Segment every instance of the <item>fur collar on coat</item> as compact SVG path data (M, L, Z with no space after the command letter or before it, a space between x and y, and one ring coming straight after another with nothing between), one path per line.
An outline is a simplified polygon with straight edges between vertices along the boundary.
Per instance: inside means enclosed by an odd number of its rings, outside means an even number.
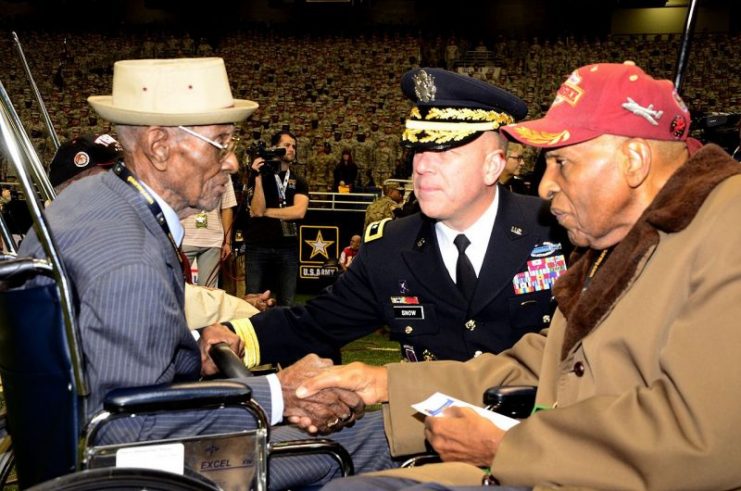
M726 179L741 172L741 165L730 158L720 147L710 144L702 148L675 172L624 239L616 246L591 282L588 289L582 292L584 281L599 252L589 249L576 249L569 258L572 265L566 273L560 277L554 286L553 293L567 322L561 357L565 359L570 350L596 326L611 310L613 306L632 281L639 266L648 252L659 243L659 231L666 233L676 233L682 231L693 219L706 198L716 186Z

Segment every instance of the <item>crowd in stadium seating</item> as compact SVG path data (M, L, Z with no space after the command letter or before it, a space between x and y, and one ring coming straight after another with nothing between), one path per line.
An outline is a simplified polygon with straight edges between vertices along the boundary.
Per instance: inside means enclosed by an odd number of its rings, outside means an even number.
M680 35L646 35L618 36L597 40L578 40L572 37L554 40L496 38L486 41L438 37L432 40L401 32L353 36L283 33L262 29L227 33L211 46L207 40L172 34L155 35L75 33L19 32L27 59L60 139L65 140L86 132L110 132L110 125L96 116L84 101L88 95L109 92L113 61L126 58L218 55L225 58L235 96L255 100L261 105L257 113L242 126L242 137L247 144L257 139L267 140L276 131L288 127L299 139L299 172L307 176L312 191L327 191L332 185L332 173L344 149L350 149L358 169L357 190L362 190L369 182L380 183L390 177L408 177L399 141L401 123L410 108L399 90L399 76L414 65L450 66L445 47L456 44L458 57L454 64L459 70L503 86L527 101L532 118L545 112L558 85L572 68L589 62L633 60L654 75L672 78L680 40ZM741 80L730 76L741 56L741 35L703 34L694 39L682 94L693 111L741 111ZM1 79L44 161L50 161L53 151L39 109L8 32L0 32L0 59L4 68ZM465 65L465 53L483 53L488 63Z

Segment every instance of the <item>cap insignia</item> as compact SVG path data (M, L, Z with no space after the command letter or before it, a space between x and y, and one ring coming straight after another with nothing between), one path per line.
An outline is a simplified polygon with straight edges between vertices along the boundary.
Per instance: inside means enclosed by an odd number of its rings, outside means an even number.
M413 76L415 94L420 102L429 102L435 100L435 95L437 90L434 77L423 70L421 70Z
M499 125L510 124L514 122L514 118L508 114L490 110L462 108L431 108L428 113L425 119L430 120L453 120L476 121L497 122Z
M555 106L563 102L565 102L572 106L576 106L579 100L584 95L584 89L578 85L582 82L582 78L577 71L574 71L559 89L555 98L551 106Z
M674 138L680 139L684 133L687 127L687 122L683 115L676 115L673 119L670 125L670 129Z
M440 145L460 141L469 136L477 132L476 130L463 129L459 130L436 130L428 129L424 130L414 129L405 129L402 135L402 140L412 143L434 143Z
M568 130L564 130L558 133L553 133L541 131L535 131L525 127L513 127L513 129L518 135L529 143L535 145L555 145L561 143L565 143L570 137L570 133Z
M418 107L414 107L411 112L402 137L403 142L443 145L458 142L478 132L498 129L500 126L513 123L514 119L511 115L490 110L463 108L443 108L433 107L428 110L423 118Z
M83 151L79 151L81 152L76 153L73 159L75 166L82 168L86 166L87 166L90 161L90 159L89 155L85 152Z
M663 111L653 109L653 104L651 104L647 107L644 107L635 102L632 98L628 97L626 102L621 106L636 115L640 116L647 120L651 125L656 126L659 124L657 120L662 119Z

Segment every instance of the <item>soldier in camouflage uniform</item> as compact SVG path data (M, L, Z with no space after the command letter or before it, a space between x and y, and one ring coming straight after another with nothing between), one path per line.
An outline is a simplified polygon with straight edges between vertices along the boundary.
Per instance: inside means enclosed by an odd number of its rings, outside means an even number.
M398 209L403 199L404 189L396 182L389 182L384 185L384 195L370 204L366 210L364 229L371 223L382 220L386 218L394 218L394 210Z
M375 163L374 167L378 174L379 178L382 182L393 175L396 162L401 157L401 149L398 135L390 134L392 128L388 126L384 129L384 133L380 134L378 138L378 145L375 154Z
M310 177L309 182L311 191L321 191L319 192L327 191L331 188L332 180L331 172L334 161L334 156L331 152L331 147L327 142L321 147L315 147L317 150L309 164L309 173Z

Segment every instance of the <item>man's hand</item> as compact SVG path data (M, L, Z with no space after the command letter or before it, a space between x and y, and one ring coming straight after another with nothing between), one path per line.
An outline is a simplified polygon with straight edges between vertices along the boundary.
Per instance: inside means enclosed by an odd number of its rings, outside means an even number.
M506 432L468 408L452 407L445 411L443 416L425 418L425 437L439 455L443 461L452 461L468 463L480 467L489 467Z
M256 157L251 164L251 169L254 171L259 173L262 166L265 165L265 160L261 157Z
M321 390L301 398L297 397L296 388L308 379L317 375L323 370L332 366L331 360L319 358L311 353L289 367L277 373L281 383L284 399L284 415L288 420L311 433L326 433L338 430L343 426L351 423L362 415L364 411L364 404L360 397L353 392L337 389L331 389Z
M222 261L226 259L231 255L232 251L231 245L227 240L223 245L221 251L221 259Z
M296 395L301 399L312 397L319 391L330 388L339 388L349 390L360 396L365 404L373 404L388 401L388 373L385 367L370 366L359 362L355 362L350 364L334 367L326 370L317 376L304 382L296 391Z
M213 375L220 372L209 355L209 351L212 345L223 342L227 343L234 352L241 358L244 356L244 342L233 332L223 325L217 323L209 326L203 329L198 342L200 347L201 355L202 368L201 372L203 376Z
M243 299L262 312L276 305L276 300L270 297L271 291L267 290L262 293L258 293L248 294L242 297Z

